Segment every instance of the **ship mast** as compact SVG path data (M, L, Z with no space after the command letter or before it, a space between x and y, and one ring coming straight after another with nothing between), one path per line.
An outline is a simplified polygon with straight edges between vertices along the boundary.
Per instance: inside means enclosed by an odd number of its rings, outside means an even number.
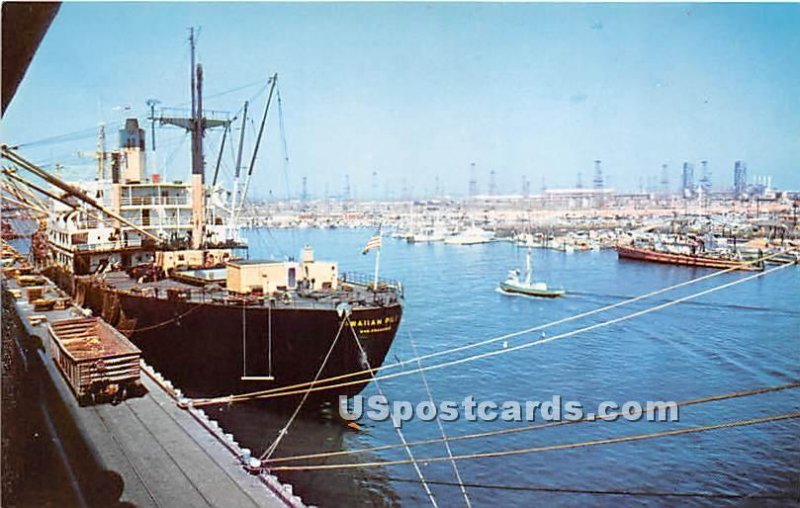
M96 157L98 165L97 176L97 180L104 180L106 177L106 147L105 126L103 122L98 125L98 140Z
M525 282L529 287L531 283L532 270L531 261L531 248L529 247L526 252L526 277Z
M168 124L180 127L188 131L191 135L191 163L192 167L191 176L192 209L193 216L192 225L192 248L197 249L202 248L205 235L205 205L204 170L205 164L203 150L203 138L207 129L221 126L228 127L231 120L223 119L213 119L204 117L202 98L203 74L202 64L196 64L196 41L194 28L190 28L189 40L191 52L191 68L190 72L191 84L191 110L189 118L159 116L160 125Z

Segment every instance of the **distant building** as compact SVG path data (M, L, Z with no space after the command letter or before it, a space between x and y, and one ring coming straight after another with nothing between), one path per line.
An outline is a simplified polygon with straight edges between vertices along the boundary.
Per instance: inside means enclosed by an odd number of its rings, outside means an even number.
M564 209L588 209L597 208L598 202L606 202L612 199L614 195L614 190L610 188L596 189L579 188L548 189L544 191L541 196L542 202L545 208Z

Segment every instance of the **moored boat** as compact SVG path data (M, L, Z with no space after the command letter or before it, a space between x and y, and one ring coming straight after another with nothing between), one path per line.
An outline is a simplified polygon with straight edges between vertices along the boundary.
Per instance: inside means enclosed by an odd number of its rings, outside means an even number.
M630 259L642 261L707 268L726 269L732 268L741 270L760 271L764 269L763 263L751 263L741 260L713 256L705 254L679 253L658 250L653 247L635 247L631 245L617 245L616 250L620 259Z
M485 230L479 227L472 226L461 232L445 238L444 240L444 244L464 245L472 245L492 242L495 236L494 232Z

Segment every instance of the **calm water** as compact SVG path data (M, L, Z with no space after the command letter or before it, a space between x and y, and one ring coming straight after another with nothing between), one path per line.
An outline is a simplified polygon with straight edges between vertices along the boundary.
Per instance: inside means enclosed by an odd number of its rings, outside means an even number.
M529 349L426 373L435 398L459 401L469 394L480 400L548 400L555 394L590 405L606 400L683 400L800 380L800 267L792 268L626 322ZM565 317L709 273L705 270L620 261L612 251L567 254L542 250L533 251L536 275L568 290L568 297L552 300L505 296L494 289L509 269L524 266L524 251L506 243L472 246L410 245L398 240L384 239L381 275L402 280L406 290L405 316L387 361L413 357L412 339L422 354L458 346ZM592 489L797 494L800 468L800 421L792 420L698 434L562 451L458 462L465 482ZM532 447L651 432L800 411L800 389L682 408L678 423L619 422L576 425L452 443L454 454ZM428 504L421 485L396 480L417 478L410 465L392 467L281 474L307 502L329 507L359 504L412 506ZM314 245L318 259L338 259L341 270L371 272L375 256L359 254L371 230L307 230L293 231L250 231L251 258L278 258L297 253L305 242ZM299 417L276 455L356 449L400 442L390 423L363 422L363 432L355 432L315 409ZM742 505L742 500L627 497L468 488L474 506L550 504L564 506L615 504L656 506L719 504ZM222 423L244 445L260 452L272 440L289 415L262 405L239 405L215 410ZM550 336L744 276L727 274L696 285L548 330ZM381 382L388 397L416 401L428 399L419 374ZM446 431L451 436L518 426L522 423L446 422ZM440 437L436 424L414 421L403 427L408 440ZM421 464L426 479L455 481L449 462ZM432 487L441 506L463 506L457 486ZM343 458L364 461L404 459L403 448ZM445 455L441 444L413 448L417 458ZM540 338L538 332L508 341L510 346ZM503 347L497 343L469 353ZM364 394L376 393L372 384Z

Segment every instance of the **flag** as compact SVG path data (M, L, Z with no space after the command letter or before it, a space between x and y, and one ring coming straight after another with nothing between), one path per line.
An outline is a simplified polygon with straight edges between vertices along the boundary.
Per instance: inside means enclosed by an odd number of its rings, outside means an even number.
M365 255L372 249L378 249L382 246L380 233L376 233L373 237L371 237L362 251L362 254Z

